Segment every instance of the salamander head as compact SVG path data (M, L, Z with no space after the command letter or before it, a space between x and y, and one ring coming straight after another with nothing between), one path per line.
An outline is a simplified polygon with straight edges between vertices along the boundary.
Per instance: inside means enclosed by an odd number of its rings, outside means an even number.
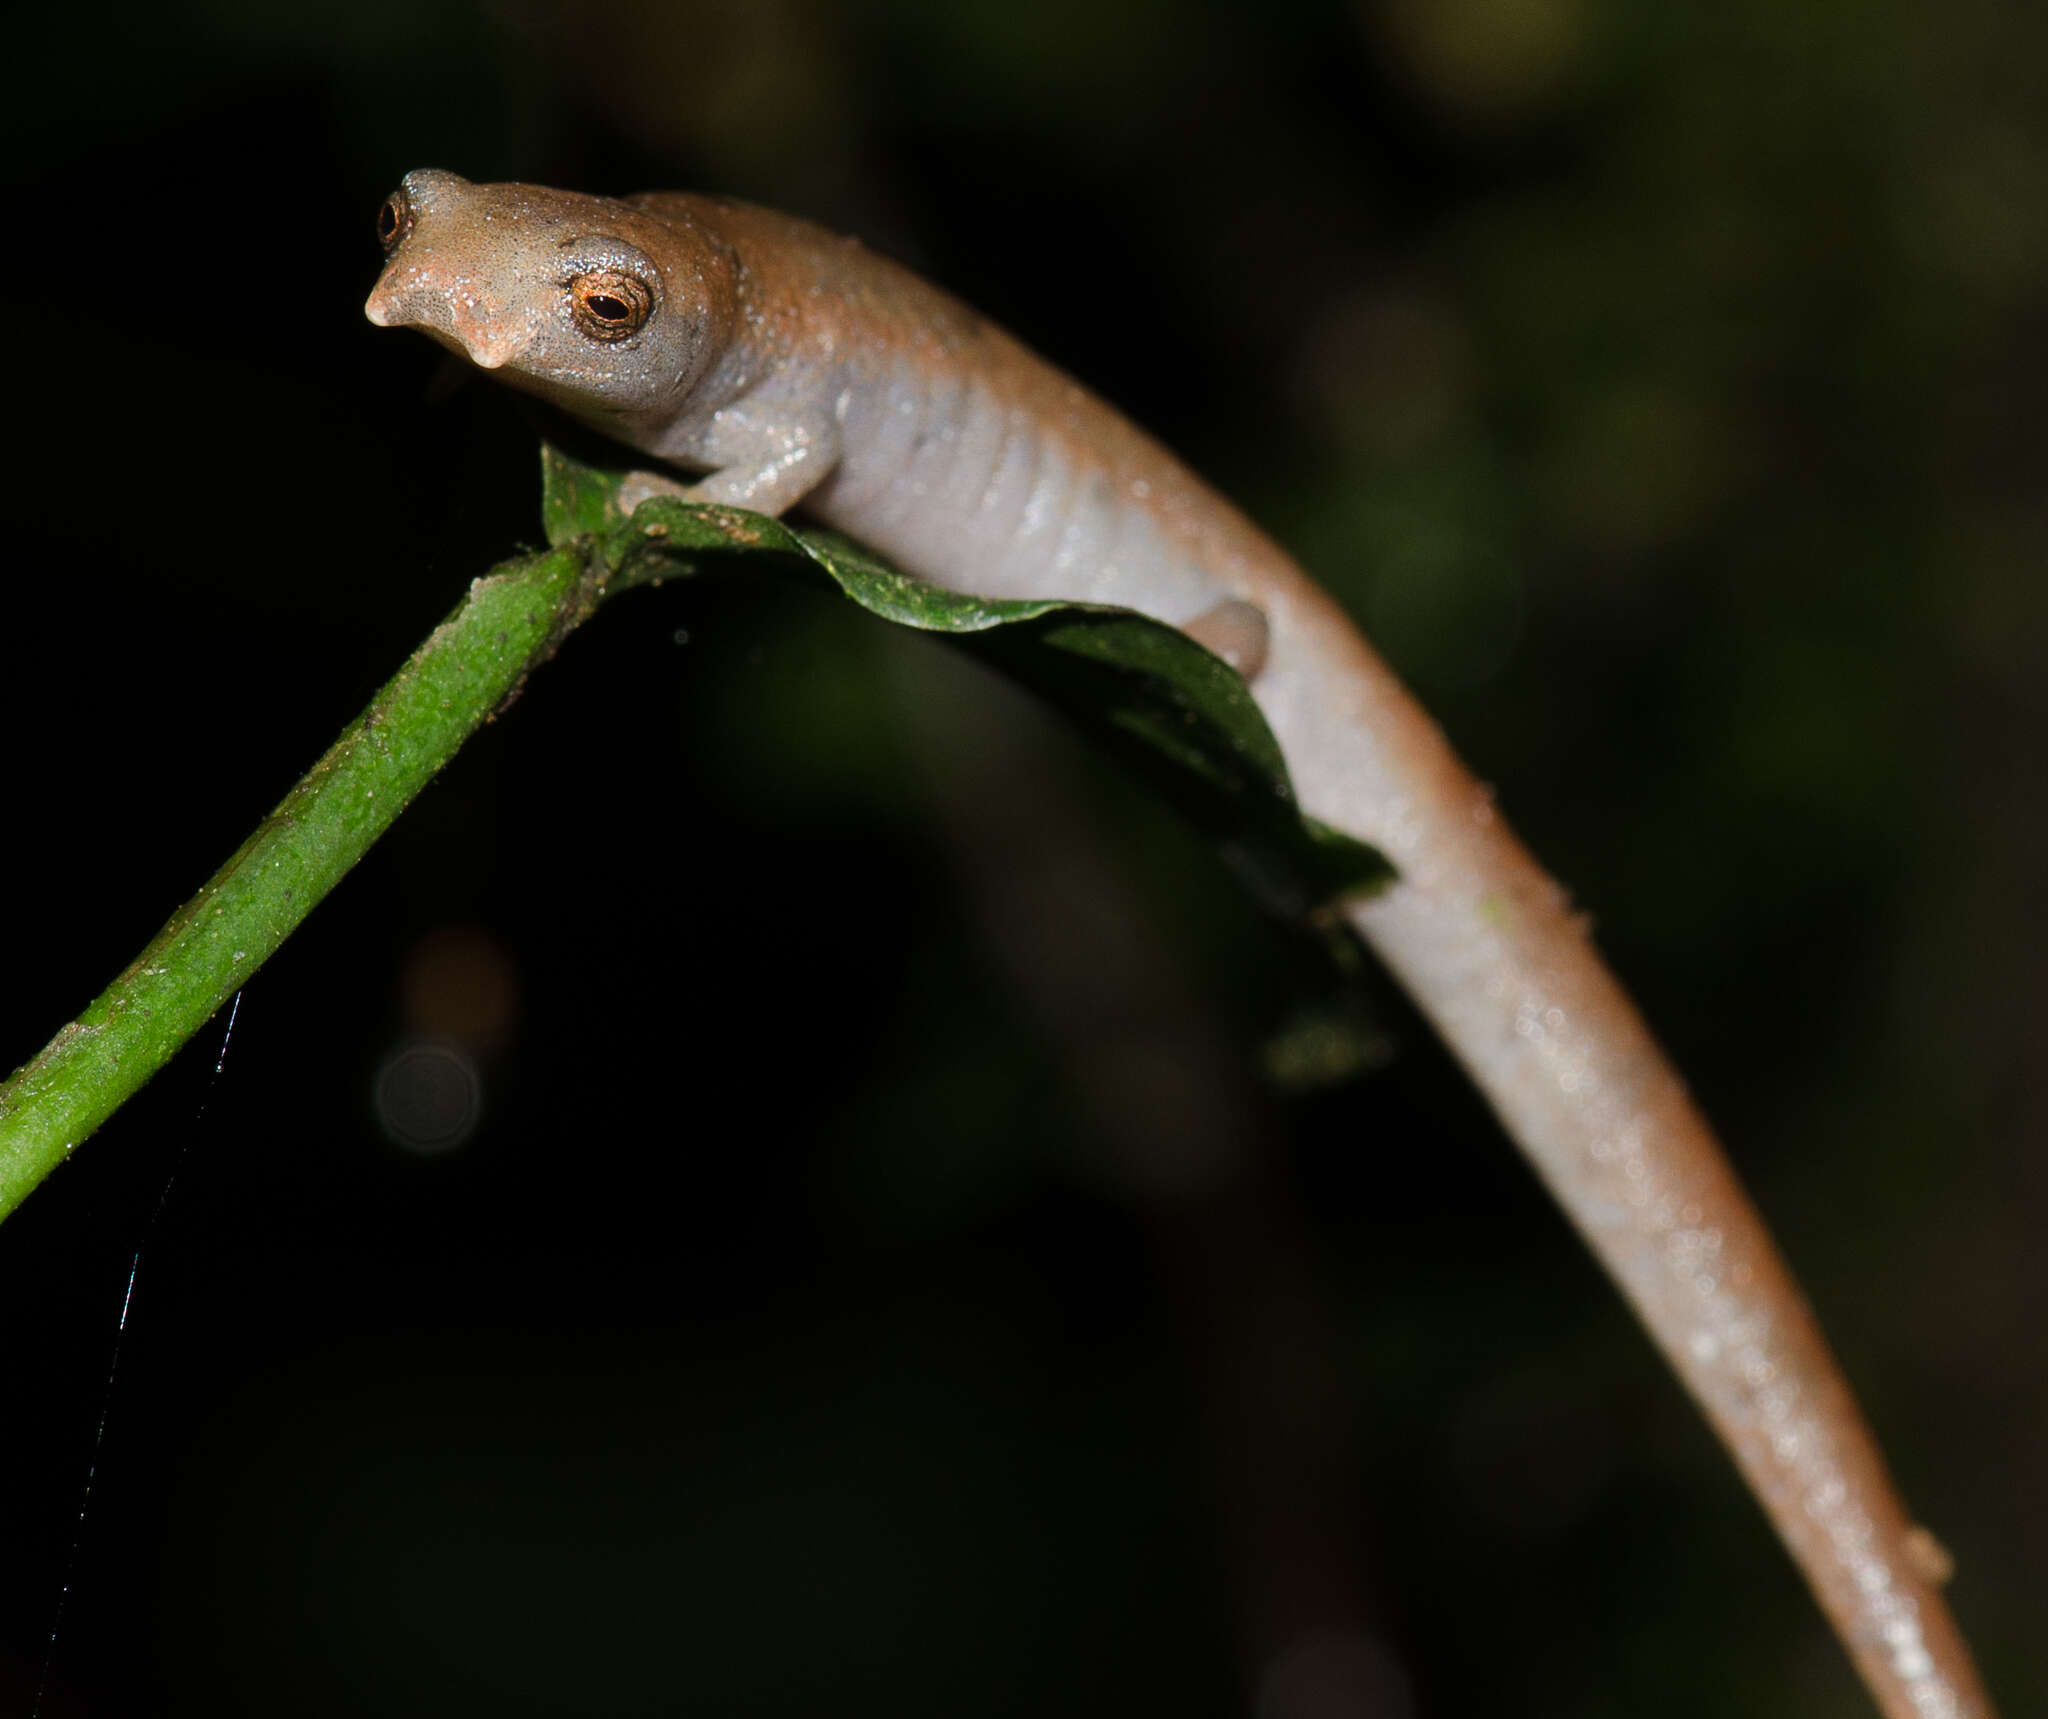
M476 185L450 173L424 169L409 173L380 209L376 227L388 261L364 309L375 325L414 327L478 365L585 418L611 419L668 411L704 375L729 340L735 317L735 266L729 252L686 221L669 220L609 199L521 184Z

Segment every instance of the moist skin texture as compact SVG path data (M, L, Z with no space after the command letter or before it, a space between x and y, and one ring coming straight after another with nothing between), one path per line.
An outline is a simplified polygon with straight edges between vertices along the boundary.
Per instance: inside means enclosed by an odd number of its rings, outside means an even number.
M1939 1591L1925 1531L1914 1527L1802 1295L1707 1126L1555 883L1530 858L1437 729L1331 600L1241 514L1127 421L972 311L855 242L772 212L707 196L665 192L618 200L414 172L381 217L389 261L366 307L373 323L412 326L612 437L692 475L688 496L779 514L797 504L932 582L981 595L1077 599L1124 605L1185 628L1245 674L1284 752L1306 811L1386 851L1400 881L1346 911L1456 1054L1710 1419L1811 1584L1883 1712L1895 1719L1959 1719L1993 1712Z

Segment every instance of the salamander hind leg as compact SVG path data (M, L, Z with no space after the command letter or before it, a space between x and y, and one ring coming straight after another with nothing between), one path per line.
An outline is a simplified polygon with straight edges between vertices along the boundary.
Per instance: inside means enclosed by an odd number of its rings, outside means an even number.
M1264 610L1241 599L1225 599L1185 624L1181 630L1233 668L1247 684L1255 681L1266 663L1269 644L1269 625Z

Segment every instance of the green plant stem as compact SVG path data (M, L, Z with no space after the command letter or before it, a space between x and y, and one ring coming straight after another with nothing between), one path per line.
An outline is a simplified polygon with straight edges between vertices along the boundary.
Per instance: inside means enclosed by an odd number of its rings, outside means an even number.
M595 608L610 578L585 540L502 564L472 589L268 818L117 979L35 1057L0 1086L0 1219L5 1217L228 1001L359 859L473 733Z

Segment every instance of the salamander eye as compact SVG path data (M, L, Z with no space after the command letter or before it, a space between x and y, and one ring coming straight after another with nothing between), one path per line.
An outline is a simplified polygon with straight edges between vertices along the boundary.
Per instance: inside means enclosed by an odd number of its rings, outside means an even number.
M601 270L577 277L570 285L570 309L577 327L591 338L608 343L625 340L644 326L654 307L652 289L639 277L618 271Z
M411 231L414 223L413 208L404 190L400 189L392 193L380 207L375 221L379 243L388 257Z

